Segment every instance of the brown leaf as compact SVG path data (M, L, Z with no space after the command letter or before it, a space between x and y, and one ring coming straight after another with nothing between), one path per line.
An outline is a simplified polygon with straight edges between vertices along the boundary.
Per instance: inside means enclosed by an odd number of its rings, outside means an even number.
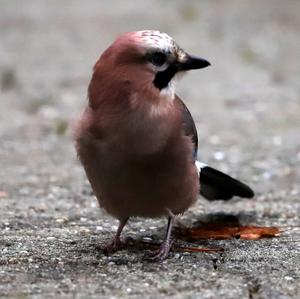
M210 223L203 223L200 227L188 228L177 228L177 234L185 239L195 240L208 239L212 239L216 240L221 239L227 239L238 238L250 240L257 240L263 238L270 238L278 236L282 232L280 228L276 227L270 227L248 226L242 226L238 225L234 226L226 226L226 224L221 225L221 223L216 224L215 226Z
M198 247L193 247L186 246L182 247L176 247L175 246L174 251L183 252L209 252L207 253L214 252L224 252L224 249L222 248L214 248Z
M281 232L282 232L280 228L276 227L266 227L248 226L243 226L239 228L238 232L238 236L243 239L254 240L260 239L263 238L270 238L274 237L279 236Z
M5 191L1 191L0 189L0 198L4 198L9 196L8 195Z

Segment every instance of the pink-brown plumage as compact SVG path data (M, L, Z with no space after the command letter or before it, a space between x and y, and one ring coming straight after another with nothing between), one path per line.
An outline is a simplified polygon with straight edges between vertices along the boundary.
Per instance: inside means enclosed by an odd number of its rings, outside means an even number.
M196 200L199 189L198 176L197 171L192 159L192 143L190 138L183 133L181 110L177 102L160 99L158 90L152 85L153 75L146 67L134 65L134 61L140 56L134 54L139 50L129 47L124 49L119 55L131 57L126 61L130 66L119 64L120 60L113 52L115 47L108 49L95 65L93 76L89 88L89 105L86 109L80 121L76 135L76 146L79 157L85 169L90 182L101 206L118 219L133 216L155 217L168 215L167 208L175 214L182 213ZM162 112L152 112L157 110Z
M154 69L144 62L144 58L147 53L149 40L147 36L134 33L128 33L117 39L102 55L95 65L93 75L88 90L89 103L76 127L75 138L77 153L101 207L124 223L130 216L155 217L166 216L182 213L190 207L196 200L199 189L198 173L193 160L193 147L191 139L184 132L180 106L173 93L162 94L160 90L153 85L155 73ZM180 48L167 36L170 49L179 54ZM160 43L160 38L159 34L155 37L154 44ZM112 243L114 248L119 241L118 236L117 241Z

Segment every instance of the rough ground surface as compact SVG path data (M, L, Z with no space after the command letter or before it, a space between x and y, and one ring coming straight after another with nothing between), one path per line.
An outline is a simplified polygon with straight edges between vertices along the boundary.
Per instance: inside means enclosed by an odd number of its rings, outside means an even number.
M299 262L300 258L300 234L297 228L290 229L279 238L256 241L201 241L192 246L221 246L226 249L224 255L203 253L194 254L172 253L169 259L160 264L153 264L141 261L144 252L137 250L120 252L108 258L96 252L96 245L111 237L116 227L116 221L99 209L75 155L71 139L70 123L79 114L86 98L86 90L92 67L98 56L120 32L148 28L158 28L169 33L187 50L211 60L212 67L188 74L179 84L178 93L185 99L196 120L200 139L200 154L203 160L248 182L257 191L253 200L233 200L229 202L209 203L202 199L180 219L188 226L208 215L223 214L237 216L243 224L299 226L300 138L300 2L296 0L252 1L94 1L30 0L24 1L2 0L0 4L0 161L1 165L0 176L0 296L15 298L221 298L300 298ZM162 238L166 223L164 219L153 220L134 219L123 233L136 239L151 238L156 242Z

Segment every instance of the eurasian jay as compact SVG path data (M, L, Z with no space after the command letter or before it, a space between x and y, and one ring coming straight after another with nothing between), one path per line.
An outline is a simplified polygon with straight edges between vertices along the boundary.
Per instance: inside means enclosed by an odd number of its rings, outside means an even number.
M210 65L208 61L188 54L174 42L170 36L158 31L147 30L126 33L118 38L101 56L94 66L92 78L88 88L88 103L75 129L75 142L78 155L94 192L102 208L119 220L119 226L116 234L112 241L102 248L107 254L122 248L120 237L122 230L130 217L168 217L168 223L166 235L158 251L153 254L152 260L162 260L167 257L171 247L171 232L174 216L185 212L197 199L199 193L209 200L227 200L235 196L250 198L254 196L253 190L241 182L196 160L197 156L198 142L196 127L189 110L175 92L175 83L177 74L190 70L204 68Z

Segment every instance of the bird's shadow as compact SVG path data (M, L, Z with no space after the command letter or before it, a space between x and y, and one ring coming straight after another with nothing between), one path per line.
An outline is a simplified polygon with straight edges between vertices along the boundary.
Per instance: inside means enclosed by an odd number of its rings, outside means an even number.
M202 227L206 228L229 227L234 227L256 222L257 218L255 213L249 213L241 212L237 214L225 213L222 212L218 213L214 213L203 215L197 220L193 222L192 228L197 228ZM179 225L180 228L183 225Z

